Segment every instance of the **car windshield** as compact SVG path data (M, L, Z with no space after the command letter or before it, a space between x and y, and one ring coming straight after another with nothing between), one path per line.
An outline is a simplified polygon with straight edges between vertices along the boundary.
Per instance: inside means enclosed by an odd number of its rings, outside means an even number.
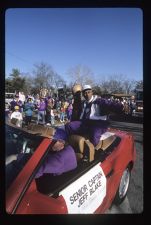
M35 151L38 146L42 140L43 138L38 136L27 133L26 132L16 128L6 125L5 130L5 163L6 185L6 189L10 186L13 181L17 176L22 169Z

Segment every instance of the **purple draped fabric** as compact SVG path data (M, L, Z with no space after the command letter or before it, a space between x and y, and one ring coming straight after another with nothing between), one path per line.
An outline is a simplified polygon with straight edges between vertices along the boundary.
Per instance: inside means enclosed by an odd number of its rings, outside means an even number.
M47 157L45 161L40 168L36 175L36 179L37 178L41 176L45 173L50 173L55 175L59 175L65 172L75 169L77 166L77 162L75 153L73 149L70 145L69 145L64 148L65 149L58 151L60 152L52 152L48 153Z

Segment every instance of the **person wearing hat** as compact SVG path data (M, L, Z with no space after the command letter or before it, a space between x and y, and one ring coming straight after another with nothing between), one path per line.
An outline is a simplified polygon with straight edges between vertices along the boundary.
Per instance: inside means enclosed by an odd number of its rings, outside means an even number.
M22 112L21 107L22 109L22 105L23 105L21 100L19 100L19 96L20 95L16 94L14 99L10 102L10 109L13 113L15 110L15 106L19 106L19 111Z
M32 117L34 108L34 105L32 101L32 97L29 96L27 100L27 101L24 106L25 118L25 125L28 126L31 122Z
M74 121L79 120L82 109L82 86L79 84L75 84L72 89L73 97L73 103L72 107L73 106L71 118L71 121Z
M72 134L76 134L84 136L82 135L88 134L90 140L95 147L98 143L99 143L101 135L107 130L109 124L108 119L108 114L111 112L117 113L121 113L123 110L123 106L119 101L118 103L112 100L112 101L105 99L96 95L93 95L93 91L91 86L89 85L84 85L83 88L82 92L85 100L82 103L82 110L78 121L72 121L64 126L68 136Z
M10 118L12 123L15 123L16 126L21 127L22 127L22 123L23 119L22 114L19 110L20 109L18 105L17 105L14 107L15 111L11 114Z

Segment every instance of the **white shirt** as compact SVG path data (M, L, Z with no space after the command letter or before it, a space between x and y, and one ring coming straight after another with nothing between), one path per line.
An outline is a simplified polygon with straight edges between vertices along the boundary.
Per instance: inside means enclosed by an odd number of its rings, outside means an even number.
M98 104L92 104L91 109L91 111L89 119L96 120L107 120L107 116L106 115L102 116L100 116L101 112L100 114L100 108ZM96 100L97 96L95 95L96 96L92 96L90 100L89 99L88 103L92 102ZM86 106L86 103L84 103L84 105L83 110L81 114L80 119L82 119L82 117L83 117Z
M14 118L19 120L19 121L23 120L23 118L21 112L17 111L14 111L11 115L11 119Z

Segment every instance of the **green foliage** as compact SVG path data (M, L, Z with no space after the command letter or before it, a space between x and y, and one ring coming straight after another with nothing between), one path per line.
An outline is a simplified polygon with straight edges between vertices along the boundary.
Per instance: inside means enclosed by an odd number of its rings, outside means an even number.
M5 79L5 91L8 92L16 92L23 91L25 90L26 80L24 77L22 78L20 73L18 69L13 69L11 75L10 73L10 77Z

